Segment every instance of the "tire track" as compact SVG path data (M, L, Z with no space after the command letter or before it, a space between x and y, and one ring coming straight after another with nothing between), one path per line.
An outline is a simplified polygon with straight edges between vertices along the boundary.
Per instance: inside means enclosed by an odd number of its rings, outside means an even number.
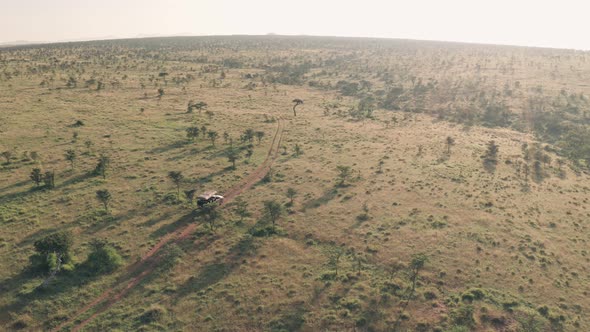
M103 292L96 298L76 312L64 322L52 330L55 332L59 331L71 324L75 324L70 331L79 331L95 318L107 310L120 300L131 290L149 275L153 272L161 258L157 255L161 249L165 245L171 242L176 243L188 237L198 226L195 222L190 222L189 224L163 236L157 244L151 249L137 262L128 267L125 274L117 281L116 285ZM285 122L281 116L278 116L277 124L277 128L273 137L270 148L263 163L239 183L235 186L226 191L224 200L222 205L228 204L236 197L251 187L266 176L278 154L283 137ZM83 315L93 309L97 309L92 315L84 320L77 323L78 319ZM123 288L119 290L114 289L120 284L126 284ZM192 213L183 218L192 218Z

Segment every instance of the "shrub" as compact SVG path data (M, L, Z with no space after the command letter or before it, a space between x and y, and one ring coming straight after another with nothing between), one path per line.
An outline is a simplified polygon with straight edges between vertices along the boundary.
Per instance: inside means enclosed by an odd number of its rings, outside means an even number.
M474 307L469 304L465 305L461 305L455 309L451 311L451 317L454 323L458 325L467 326L472 326L476 323L473 317Z
M154 305L144 312L139 318L140 322L143 324L148 324L156 322L159 322L163 320L166 314L166 309L160 306Z
M89 270L97 274L109 273L117 269L123 262L121 256L119 255L114 247L103 240L96 240L91 244L92 248L92 252L88 256L86 264Z
M433 300L437 298L437 295L435 291L433 290L427 290L425 291L424 291L423 295L426 300Z
M18 317L17 318L11 325L12 330L29 330L33 327L30 326L35 323L32 317L26 314Z

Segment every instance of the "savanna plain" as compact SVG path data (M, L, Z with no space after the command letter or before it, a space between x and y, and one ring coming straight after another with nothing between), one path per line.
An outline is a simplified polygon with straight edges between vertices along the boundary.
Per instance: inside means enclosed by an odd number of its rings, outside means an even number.
M581 51L404 40L319 37L230 36L151 38L24 46L0 49L0 328L7 331L590 331L590 273L588 263L590 171L590 53ZM199 207L198 195L214 190L225 198Z

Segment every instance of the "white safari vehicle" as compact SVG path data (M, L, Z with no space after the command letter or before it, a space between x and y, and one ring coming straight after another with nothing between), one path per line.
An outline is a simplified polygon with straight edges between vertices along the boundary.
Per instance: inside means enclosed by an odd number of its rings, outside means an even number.
M209 191L202 194L197 197L197 205L200 207L213 202L217 202L222 203L224 198L222 195L218 195L216 191Z

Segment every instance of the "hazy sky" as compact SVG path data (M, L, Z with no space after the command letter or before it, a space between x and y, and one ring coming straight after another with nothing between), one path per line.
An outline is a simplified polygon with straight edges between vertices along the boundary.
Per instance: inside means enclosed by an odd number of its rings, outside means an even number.
M295 34L380 37L441 40L571 48L590 50L590 21L589 17L590 0L561 0L557 1L535 0L373 0L352 1L336 0L156 0L0 0L0 42L20 40L37 41L52 41L114 37L136 37L142 35L179 35L246 34Z

